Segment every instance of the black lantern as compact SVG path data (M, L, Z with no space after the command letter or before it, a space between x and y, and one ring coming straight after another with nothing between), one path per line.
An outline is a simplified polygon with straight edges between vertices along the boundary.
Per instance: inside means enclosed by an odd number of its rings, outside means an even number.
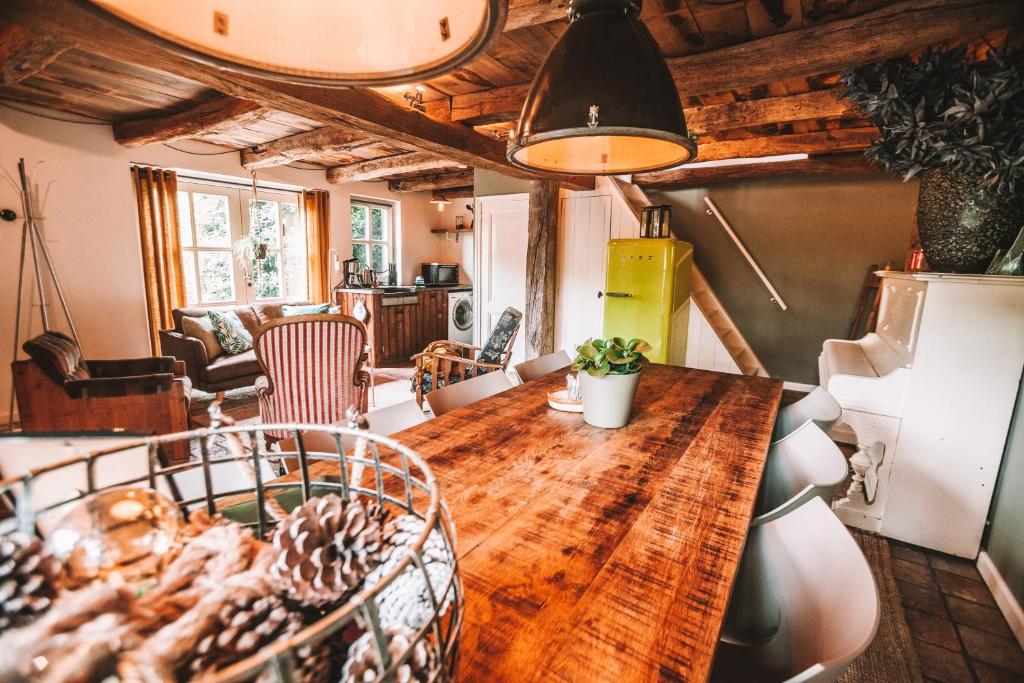
M688 133L676 85L658 46L639 17L642 0L572 0L569 27L554 46L535 77L507 151L508 159L515 165L531 170L553 173L607 175L662 170L694 159L697 147Z

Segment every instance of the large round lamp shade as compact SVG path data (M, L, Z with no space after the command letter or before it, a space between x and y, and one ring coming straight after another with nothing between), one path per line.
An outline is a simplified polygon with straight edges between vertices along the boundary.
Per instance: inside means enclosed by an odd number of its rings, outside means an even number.
M178 53L221 68L277 80L333 86L369 86L408 83L446 73L477 56L503 28L507 9L507 0L79 0L85 4Z
M694 159L697 147L688 133L676 85L655 40L639 18L640 0L573 0L569 26L545 59L532 84L517 125L509 142L508 159L517 166L545 173L607 175L662 170Z

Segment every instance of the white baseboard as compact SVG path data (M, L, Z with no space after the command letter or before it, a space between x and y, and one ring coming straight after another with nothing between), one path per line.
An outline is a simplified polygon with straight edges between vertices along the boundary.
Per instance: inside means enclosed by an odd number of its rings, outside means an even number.
M977 566L984 581L994 596L995 602L1006 619L1018 642L1024 649L1024 610L1011 591L987 552L981 550L977 562Z
M818 388L818 386L814 385L788 381L784 381L784 389L796 391L806 392L808 393Z

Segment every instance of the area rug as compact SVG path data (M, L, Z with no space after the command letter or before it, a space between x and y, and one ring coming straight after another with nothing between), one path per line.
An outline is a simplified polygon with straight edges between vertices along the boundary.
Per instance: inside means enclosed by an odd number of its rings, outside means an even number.
M906 622L900 596L892 568L889 542L883 537L856 529L849 530L860 546L874 575L880 602L880 623L875 639L865 652L840 676L837 683L920 683L924 681L917 655L913 647L912 637ZM834 618L842 620L843 614L836 614Z

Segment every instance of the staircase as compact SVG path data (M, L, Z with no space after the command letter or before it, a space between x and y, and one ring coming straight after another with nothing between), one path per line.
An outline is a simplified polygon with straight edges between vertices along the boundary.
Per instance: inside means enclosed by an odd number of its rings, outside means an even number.
M767 371L737 327L695 263L692 272L691 299L744 375L770 376ZM619 199L639 221L642 208L651 203L641 187L611 176L609 186L613 195Z

